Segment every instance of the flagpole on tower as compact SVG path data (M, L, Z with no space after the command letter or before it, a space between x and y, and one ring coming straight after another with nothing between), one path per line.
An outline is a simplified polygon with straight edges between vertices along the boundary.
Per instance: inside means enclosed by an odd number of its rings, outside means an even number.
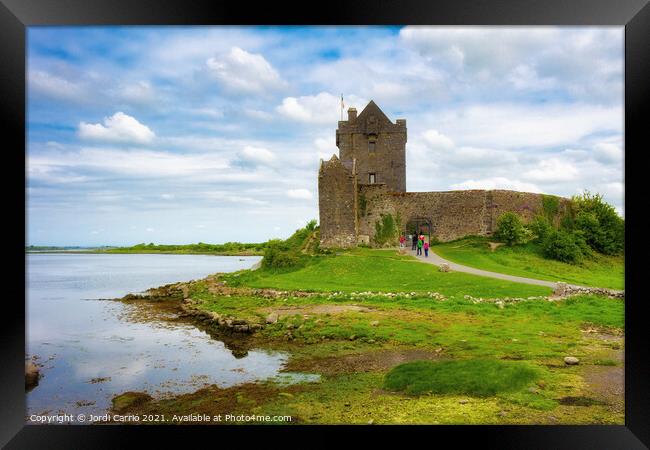
M341 94L341 121L343 121L343 113L344 107L343 94Z

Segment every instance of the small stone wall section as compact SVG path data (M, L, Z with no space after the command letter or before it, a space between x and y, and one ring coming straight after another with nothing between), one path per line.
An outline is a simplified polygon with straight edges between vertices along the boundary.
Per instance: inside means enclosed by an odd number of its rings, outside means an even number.
M565 297L575 295L599 295L622 299L625 297L625 290L617 290L602 288L589 287L572 285L562 282L558 282L556 288L552 294L556 297Z

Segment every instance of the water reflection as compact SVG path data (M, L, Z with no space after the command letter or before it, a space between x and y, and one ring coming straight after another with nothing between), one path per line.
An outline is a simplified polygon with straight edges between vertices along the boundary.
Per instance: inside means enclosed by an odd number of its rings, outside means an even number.
M183 255L44 255L29 254L27 260L28 287L27 294L27 314L28 354L36 356L43 375L38 386L27 394L28 413L102 413L109 407L111 396L126 391L146 391L155 397L194 391L210 384L226 387L241 383L271 378L277 375L288 357L285 353L254 350L229 349L222 343L190 324L167 320L164 315L147 322L126 320L137 306L93 299L118 297L130 292L140 292L150 287L178 281L201 278L211 273L231 271L249 267L258 261L259 257L226 257Z

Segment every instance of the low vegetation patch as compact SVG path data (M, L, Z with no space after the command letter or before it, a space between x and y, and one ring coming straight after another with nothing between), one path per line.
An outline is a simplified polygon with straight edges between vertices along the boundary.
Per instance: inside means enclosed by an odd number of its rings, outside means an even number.
M125 254L136 253L163 253L186 254L207 254L230 255L260 255L266 247L267 243L249 243L229 242L222 244L209 244L200 242L196 244L178 245L163 245L151 243L142 243L127 247L122 247L103 249L97 249L96 252Z
M418 395L430 393L439 394L464 394L482 397L490 396L503 392L510 392L520 390L536 380L540 376L539 369L523 362L504 361L485 359L474 359L470 360L444 361L437 362L431 361L417 361L403 364L396 367L386 374L384 385L387 390L402 391L410 395Z

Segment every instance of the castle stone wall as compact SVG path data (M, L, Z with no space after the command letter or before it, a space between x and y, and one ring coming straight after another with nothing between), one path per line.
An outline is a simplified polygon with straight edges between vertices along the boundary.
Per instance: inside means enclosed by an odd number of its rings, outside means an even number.
M357 245L357 188L356 177L335 156L329 161L321 163L318 182L321 247L351 247Z
M385 186L359 186L359 235L368 235L371 243L375 232L375 223L386 213L400 218L402 230L407 231L406 226L409 221L416 218L427 219L431 224L432 236L443 242L457 239L469 235L490 235L495 231L497 218L505 212L512 211L522 216L524 222L528 222L543 211L541 194L499 190L475 190L436 192L414 192L402 193L388 192ZM567 200L561 199L561 208Z

